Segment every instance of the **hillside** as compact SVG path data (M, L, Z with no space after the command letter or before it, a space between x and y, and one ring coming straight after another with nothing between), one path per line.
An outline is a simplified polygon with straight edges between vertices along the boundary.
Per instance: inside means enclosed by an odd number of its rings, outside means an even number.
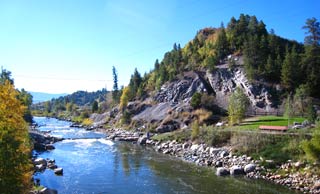
M272 29L269 33L264 23L253 16L241 14L238 19L232 18L225 28L222 24L219 28L206 28L198 31L195 37L183 47L178 44L174 44L173 49L165 54L162 61L156 60L153 70L142 77L137 68L132 75L129 85L125 88L120 99L120 108L115 110L119 111L116 121L133 125L145 123L155 129L163 125L172 130L185 127L201 116L197 113L200 109L206 117L202 123L211 124L230 111L229 100L238 88L242 91L249 104L244 110L247 115L265 114L278 115L283 115L287 106L285 102L288 98L295 106L292 114L302 115L307 113L307 106L313 111L312 103L316 102L315 98L319 98L319 81L318 76L314 77L320 70L318 58L319 46L319 41L315 40L313 44L303 44L277 36ZM199 98L196 106L192 104L192 98ZM309 69L312 63L318 64Z
M67 95L66 93L58 94L54 94L39 92L30 92L30 93L33 97L33 103L37 103L41 102L48 101L54 98L58 98L62 96L66 96Z
M91 111L98 111L99 106L102 112L101 108L106 104L106 99L109 92L104 89L94 92L78 91L68 95L62 96L57 97L59 98L55 98L42 102L32 104L33 114L35 115L39 115L59 117L66 119L72 119L72 117L76 117L82 114L83 118L87 118Z

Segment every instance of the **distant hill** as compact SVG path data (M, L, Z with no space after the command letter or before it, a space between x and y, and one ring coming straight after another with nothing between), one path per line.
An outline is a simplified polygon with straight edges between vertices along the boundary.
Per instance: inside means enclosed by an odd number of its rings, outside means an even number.
M41 102L48 101L54 98L60 98L58 97L69 95L65 93L57 94L44 93L40 92L30 92L33 97L33 103L37 103Z

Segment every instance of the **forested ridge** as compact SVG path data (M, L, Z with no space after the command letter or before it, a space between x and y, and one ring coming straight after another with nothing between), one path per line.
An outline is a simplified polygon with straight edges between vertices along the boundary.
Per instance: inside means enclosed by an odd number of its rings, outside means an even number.
M320 56L319 39L320 35L319 22L314 18L308 19L303 27L306 32L305 43L303 44L293 40L289 40L276 35L274 30L267 31L266 26L262 20L259 21L255 16L241 14L237 20L233 16L225 28L223 24L218 28L206 28L198 31L194 39L181 48L180 44L175 43L172 50L164 54L162 61L156 60L154 66L154 70L146 74L142 77L136 69L131 78L129 85L130 91L129 99L140 98L151 92L160 88L165 82L177 79L177 75L187 71L214 71L217 66L223 63L227 62L230 68L234 67L235 61L227 60L227 56L231 55L236 56L243 56L244 60L244 66L248 77L252 82L259 81L263 81L281 85L289 95L293 91L300 86L306 87L311 96L319 98L320 94L318 89L320 85L319 75L320 71Z

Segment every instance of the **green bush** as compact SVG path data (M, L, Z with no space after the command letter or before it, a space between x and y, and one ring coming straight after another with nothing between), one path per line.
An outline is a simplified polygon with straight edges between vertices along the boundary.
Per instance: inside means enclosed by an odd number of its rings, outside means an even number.
M306 140L302 141L301 146L302 144L302 148L306 155L307 159L313 162L319 162L320 160L320 133L319 129L318 129L314 131L313 136L311 139L312 140Z
M228 130L223 130L215 128L212 126L206 126L206 125L202 127L200 131L200 138L207 144L211 146L221 146L226 144L229 143L232 135L232 132Z
M197 92L195 93L194 93L191 99L190 105L194 108L195 108L195 109L200 107L201 103L201 100L202 94Z
M191 127L192 129L191 135L191 139L194 140L199 136L200 130L198 121L194 121L196 122L193 122Z
M121 124L129 124L131 120L131 116L129 112L125 110L123 113L122 117L121 118Z

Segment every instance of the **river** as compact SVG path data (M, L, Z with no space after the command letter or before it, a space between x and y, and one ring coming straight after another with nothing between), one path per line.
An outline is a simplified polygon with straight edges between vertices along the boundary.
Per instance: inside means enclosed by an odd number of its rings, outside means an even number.
M173 193L180 194L229 194L233 193L244 194L256 194L297 193L278 185L261 180L253 180L242 177L217 177L213 168L200 167L154 151L150 148L140 146L129 143L118 142L114 142L104 139L105 134L86 130L81 128L72 128L70 122L58 120L53 118L35 117L34 120L40 125L39 130L44 131L51 131L51 135L70 139L55 143L55 150L38 153L38 157L55 159L58 166L64 169L63 177L55 175L53 171L48 169L44 172L35 174L35 178L39 178L43 186L58 190L58 194L87 194L91 193L100 194L139 194L143 193L150 194L169 194Z

